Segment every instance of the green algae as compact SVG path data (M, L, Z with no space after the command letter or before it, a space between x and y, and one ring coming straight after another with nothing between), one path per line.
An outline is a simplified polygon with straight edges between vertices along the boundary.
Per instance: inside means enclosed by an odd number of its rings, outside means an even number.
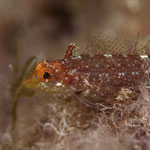
M12 129L16 128L15 127L17 115L16 113L18 101L18 98L21 96L33 96L35 92L35 91L25 88L23 82L27 79L30 74L34 69L36 65L37 59L35 56L33 56L29 58L26 62L23 68L22 68L20 76L18 76L18 77L14 82L11 87L12 99L12 110L11 114L12 118Z

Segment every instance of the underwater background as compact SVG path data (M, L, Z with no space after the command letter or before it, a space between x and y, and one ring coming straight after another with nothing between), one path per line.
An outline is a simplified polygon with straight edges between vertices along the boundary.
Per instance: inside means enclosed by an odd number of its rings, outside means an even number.
M110 112L109 110L99 112L95 111L76 100L40 91L27 91L23 86L23 82L38 63L46 58L49 61L63 58L68 46L71 42L75 42L81 51L85 50L91 38L98 32L103 32L111 35L132 36L136 39L137 33L149 38L150 32L150 0L144 0L75 0L20 0L0 0L0 150L78 150L88 150L92 149L97 150L149 150L150 146L150 93L146 89L144 83L140 88L141 94L137 96L136 101L129 105L125 105L123 110L116 109ZM135 96L125 91L121 96L122 101L130 100Z

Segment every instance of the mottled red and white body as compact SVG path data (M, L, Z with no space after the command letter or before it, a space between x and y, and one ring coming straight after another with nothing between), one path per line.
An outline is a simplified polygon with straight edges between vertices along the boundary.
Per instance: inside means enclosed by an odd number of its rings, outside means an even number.
M103 41L103 47L100 47L101 52L97 53L89 51L77 56L76 57L73 53L75 46L74 44L69 45L68 49L64 58L62 59L50 62L44 61L39 64L29 79L25 81L25 86L31 88L37 89L38 90L42 90L54 93L64 93L76 95L83 97L89 101L97 101L95 102L101 101L101 98L104 98L110 95L110 96L118 92L122 87L126 87L139 86L142 81L145 81L149 75L150 71L149 69L150 65L150 61L148 55L141 55L136 52L141 49L132 49L135 47L131 47L131 51L123 53L119 52L118 47L116 47L116 53L110 45L104 46L105 43ZM104 52L106 48L106 53ZM107 49L110 48L110 50Z

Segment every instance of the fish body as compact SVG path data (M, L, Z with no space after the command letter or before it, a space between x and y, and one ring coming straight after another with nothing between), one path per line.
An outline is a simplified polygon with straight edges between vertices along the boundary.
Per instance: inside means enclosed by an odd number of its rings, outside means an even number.
M101 53L94 53L89 52L87 53L83 53L77 56L73 55L73 51L75 47L75 44L70 44L64 58L54 61L50 62L44 61L39 64L29 79L24 82L25 86L29 88L33 88L38 90L42 90L53 93L66 93L75 94L88 99L99 101L100 97L104 97L107 95L111 95L119 91L123 87L127 87L138 86L142 82L146 80L149 75L150 71L149 66L150 68L150 61L148 55L141 55L137 53L134 53L134 49L132 54L128 53L103 53L104 49Z

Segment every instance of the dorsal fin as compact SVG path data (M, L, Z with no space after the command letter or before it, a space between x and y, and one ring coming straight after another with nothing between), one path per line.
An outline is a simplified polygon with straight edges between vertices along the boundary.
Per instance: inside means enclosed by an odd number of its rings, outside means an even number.
M66 49L66 53L64 57L66 58L72 56L73 54L73 52L75 48L75 43L71 42L73 43L69 43L71 44L69 45L67 51Z
M82 53L87 54L96 54L103 55L107 54L116 55L116 54L121 55L149 55L148 50L149 52L149 41L146 39L140 39L140 38L137 34L137 38L134 40L130 38L127 39L127 38L113 36L106 34L99 33L101 34L97 34L94 38L93 37L89 44L86 48L86 50Z
M65 58L69 58L67 57L75 56L76 51L80 48L78 47L77 46L76 48L75 43L71 42L73 43L70 43L67 50L66 49L66 53L64 57Z

